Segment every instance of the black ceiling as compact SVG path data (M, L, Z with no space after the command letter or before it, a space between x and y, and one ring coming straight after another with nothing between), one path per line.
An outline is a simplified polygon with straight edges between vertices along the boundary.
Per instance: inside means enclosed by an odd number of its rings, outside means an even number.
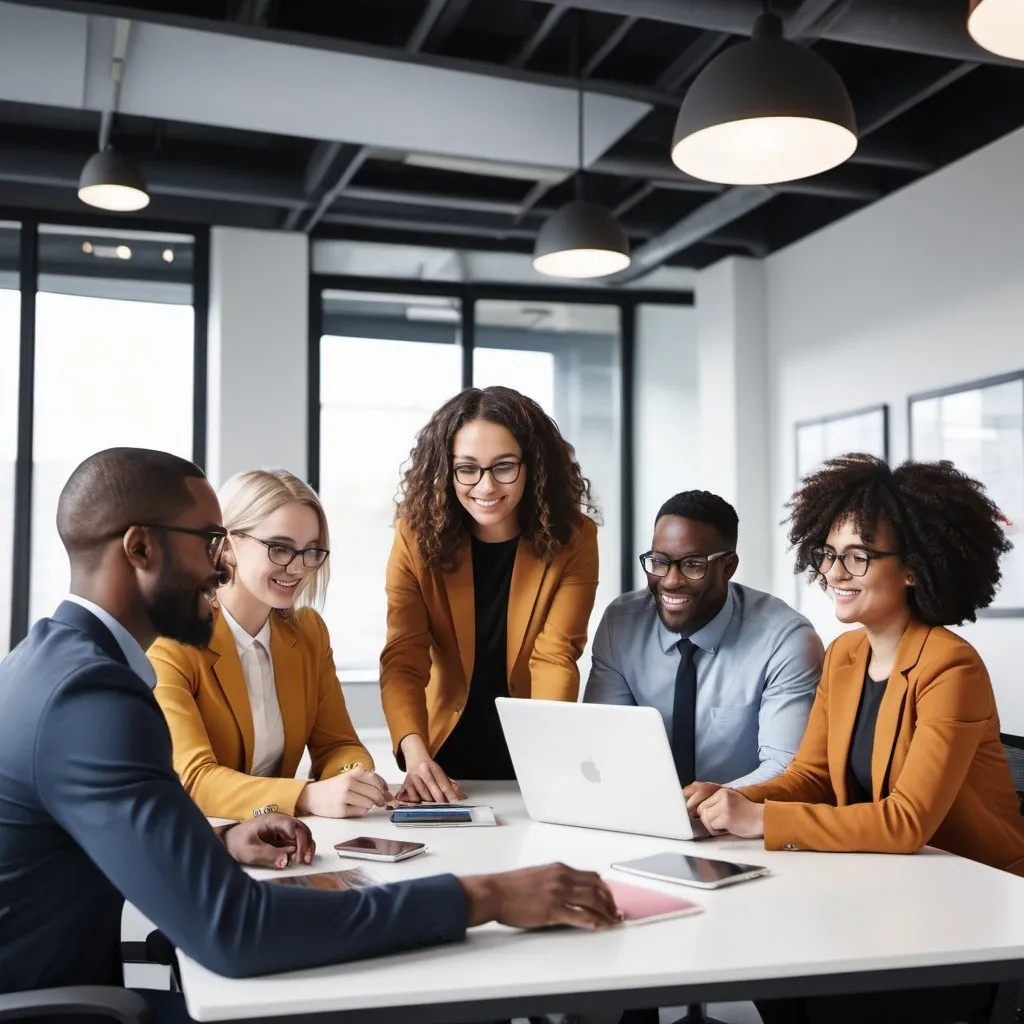
M650 101L654 109L597 161L588 177L588 189L620 217L633 240L639 274L663 263L700 268L728 254L765 255L1024 125L1024 67L979 50L965 33L967 0L776 0L773 7L786 20L787 34L813 46L841 72L853 99L863 140L855 157L833 172L780 186L724 188L686 179L669 163L668 150L679 102L693 76L723 47L741 38L762 6L760 0L578 0L573 5L530 0L172 0L120 3L53 1L38 5L158 21L542 82L568 83L571 40L581 18L583 72L592 90ZM154 197L146 218L259 227L287 227L344 237L529 252L543 218L574 194L572 179L558 185L418 167L355 144L278 136L123 116L116 121L116 143L145 167ZM95 113L0 103L0 207L81 211L74 187L82 162L95 149L99 117Z

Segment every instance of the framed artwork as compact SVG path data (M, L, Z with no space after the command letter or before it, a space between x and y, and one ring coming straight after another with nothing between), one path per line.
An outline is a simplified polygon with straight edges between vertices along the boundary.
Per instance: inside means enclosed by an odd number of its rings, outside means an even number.
M879 404L854 410L802 421L795 423L795 446L796 488L810 472L830 458L853 452L861 452L874 455L889 461L889 421L887 404ZM835 622L831 604L819 589L809 584L805 576L796 576L796 608L811 619L820 631Z
M992 606L979 612L980 617L1024 617L1024 371L910 396L908 400L909 433L911 458L924 461L950 459L960 470L984 483L988 495L1000 508L1009 522L1005 530L1014 547L1002 560L1002 581Z

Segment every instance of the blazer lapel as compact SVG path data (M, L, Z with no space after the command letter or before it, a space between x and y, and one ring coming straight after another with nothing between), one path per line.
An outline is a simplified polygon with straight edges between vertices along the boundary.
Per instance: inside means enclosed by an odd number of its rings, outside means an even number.
M907 674L917 663L930 630L928 626L915 621L909 624L902 637L897 652L896 660L878 711L872 754L872 778L873 800L878 801L882 798L884 785L893 755L908 686Z
M250 701L234 639L222 615L217 612L213 635L208 647L211 657L211 666L230 706L241 733L245 758L245 773L251 773L254 744L254 729Z
M510 586L508 605L506 662L508 682L512 677L513 671L523 646L547 566L536 554L532 544L521 539L517 549Z
M301 655L296 646L298 634L294 623L279 616L271 614L271 627L270 656L274 672L275 687L283 723L284 739L281 774L286 777L293 776L301 758L307 737L304 701L305 692L303 684Z
M830 768L838 806L844 805L848 799L847 775L850 751L870 650L866 634L849 653L847 663L832 667L829 685L828 701Z
M457 556L457 566L454 572L446 575L445 582L452 619L467 688L471 680L475 657L475 614L473 572L470 542L468 536L463 538Z

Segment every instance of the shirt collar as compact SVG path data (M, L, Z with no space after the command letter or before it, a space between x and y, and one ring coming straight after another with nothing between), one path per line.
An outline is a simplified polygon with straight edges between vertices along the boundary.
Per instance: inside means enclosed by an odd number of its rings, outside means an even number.
M701 650L707 653L714 653L720 644L735 610L736 602L733 585L729 583L727 591L726 600L721 610L706 624L687 638ZM657 620L660 644L664 653L669 653L675 648L681 638L680 634L668 630L658 615ZM656 605L654 607L657 616Z
M157 680L155 671L142 647L128 631L108 612L98 605L78 595L70 594L65 599L82 607L93 615L110 631L125 657L129 666L151 689L155 687Z
M271 622L269 615L263 626L255 637L251 636L233 617L221 604L220 611L240 651L246 652L258 641L268 653L270 646Z

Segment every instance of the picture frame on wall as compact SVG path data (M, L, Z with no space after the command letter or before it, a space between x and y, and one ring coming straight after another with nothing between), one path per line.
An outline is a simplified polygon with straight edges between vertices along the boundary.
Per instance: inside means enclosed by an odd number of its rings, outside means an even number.
M910 458L921 461L950 460L963 472L984 483L987 493L1007 518L1006 533L1015 546L1002 560L1002 583L991 606L979 612L980 617L1024 617L1024 375L1022 371L912 395L908 399Z
M795 436L795 487L799 488L804 478L830 458L854 452L868 453L889 461L889 405L883 403L796 422L794 426ZM810 585L804 575L796 576L796 608L816 623L821 620L828 621L833 618L830 603L817 587Z

